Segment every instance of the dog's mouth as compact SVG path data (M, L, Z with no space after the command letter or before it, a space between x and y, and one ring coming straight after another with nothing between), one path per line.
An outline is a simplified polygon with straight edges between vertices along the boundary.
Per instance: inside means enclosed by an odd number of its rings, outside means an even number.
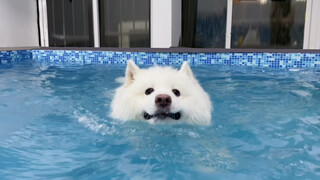
M169 118L173 119L174 120L179 120L181 118L181 114L180 112L174 113L166 113L164 112L156 113L153 115L151 115L146 112L144 112L143 116L145 119L146 120L150 120L152 118L156 117L156 118L164 120L164 119Z

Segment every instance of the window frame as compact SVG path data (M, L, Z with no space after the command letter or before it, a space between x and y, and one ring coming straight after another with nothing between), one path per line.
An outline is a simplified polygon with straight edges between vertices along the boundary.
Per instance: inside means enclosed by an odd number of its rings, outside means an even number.
M181 14L181 0L162 0L167 2L163 9L170 10L171 19L166 18L166 22L155 21L153 18L155 16L163 16L160 14L154 14L153 9L153 3L158 0L150 0L149 17L149 35L151 48L157 47L158 48L170 48L171 46L175 46L176 42L172 39L179 39L179 34L173 31L172 29L177 29L172 22L177 22L177 19L181 19L181 15L178 17L174 17L172 12L178 10ZM320 30L320 16L317 15L320 10L320 0L306 0L306 7L303 44L303 49L320 49L320 34L315 33ZM49 41L48 26L46 0L38 0L38 6L39 16L38 21L40 32L40 47L49 47ZM99 9L99 0L92 0L93 23L94 41L94 47L100 47L100 40L101 36L99 30L100 32ZM227 12L225 40L225 49L231 49L231 38L232 16L233 0L227 0ZM162 23L165 27L170 28L171 34L168 34L168 37L164 37L162 38L167 39L170 45L156 42L154 42L155 37L158 37L162 35L159 31L154 31L153 28L156 24L158 28ZM175 4L173 7L173 2ZM180 29L181 32L181 26Z

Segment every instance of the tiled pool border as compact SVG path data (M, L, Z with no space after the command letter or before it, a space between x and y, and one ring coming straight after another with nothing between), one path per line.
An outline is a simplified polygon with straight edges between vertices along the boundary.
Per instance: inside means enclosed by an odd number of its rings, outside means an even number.
M8 64L13 63L13 62L22 60L27 59L31 59L32 57L32 52L29 50L3 50L5 51L0 51L0 65L3 64Z
M129 51L130 49L118 51L81 50L39 49L35 49L33 50L12 50L0 51L0 64L5 64L25 59L34 59L40 61L55 63L93 64L126 64L127 59L133 59L138 64L142 65L163 64L163 65L180 64L184 61L188 61L192 65L199 65L222 64L236 66L270 67L275 69L298 68L302 69L309 68L320 68L320 52L260 52L161 52L157 51L153 52Z

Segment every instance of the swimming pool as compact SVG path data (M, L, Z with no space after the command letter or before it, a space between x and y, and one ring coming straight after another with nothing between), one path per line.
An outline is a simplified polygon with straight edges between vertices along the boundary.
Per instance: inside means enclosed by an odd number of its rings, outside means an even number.
M4 179L171 179L317 179L320 175L320 72L316 69L301 69L300 64L287 68L276 68L232 66L227 62L208 66L198 62L199 54L192 54L185 59L173 58L160 54L161 57L167 59L163 64L172 64L177 67L181 60L191 61L193 72L203 87L210 95L214 105L213 124L208 127L186 125L163 125L159 126L141 122L119 122L108 117L109 107L114 90L118 85L113 79L124 75L125 65L117 62L110 65L101 59L95 59L86 54L86 59L70 56L62 58L48 57L47 54L60 52L43 52L31 51L24 54L17 60L2 62L0 70L0 176ZM126 55L113 53L119 58L119 62L124 62ZM141 67L149 67L148 63ZM159 58L152 59L158 62ZM29 54L36 52L33 56Z

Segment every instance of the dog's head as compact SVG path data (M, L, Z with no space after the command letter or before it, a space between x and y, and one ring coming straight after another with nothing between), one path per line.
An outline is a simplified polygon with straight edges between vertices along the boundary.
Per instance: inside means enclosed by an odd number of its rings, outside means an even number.
M140 69L134 62L130 60L127 66L124 85L117 89L116 94L111 105L112 111L111 115L115 118L124 120L139 119L152 123L161 122L186 122L200 124L210 124L211 116L211 103L208 95L203 90L195 78L187 62L184 62L179 71L170 67L160 67L156 66L148 69Z

